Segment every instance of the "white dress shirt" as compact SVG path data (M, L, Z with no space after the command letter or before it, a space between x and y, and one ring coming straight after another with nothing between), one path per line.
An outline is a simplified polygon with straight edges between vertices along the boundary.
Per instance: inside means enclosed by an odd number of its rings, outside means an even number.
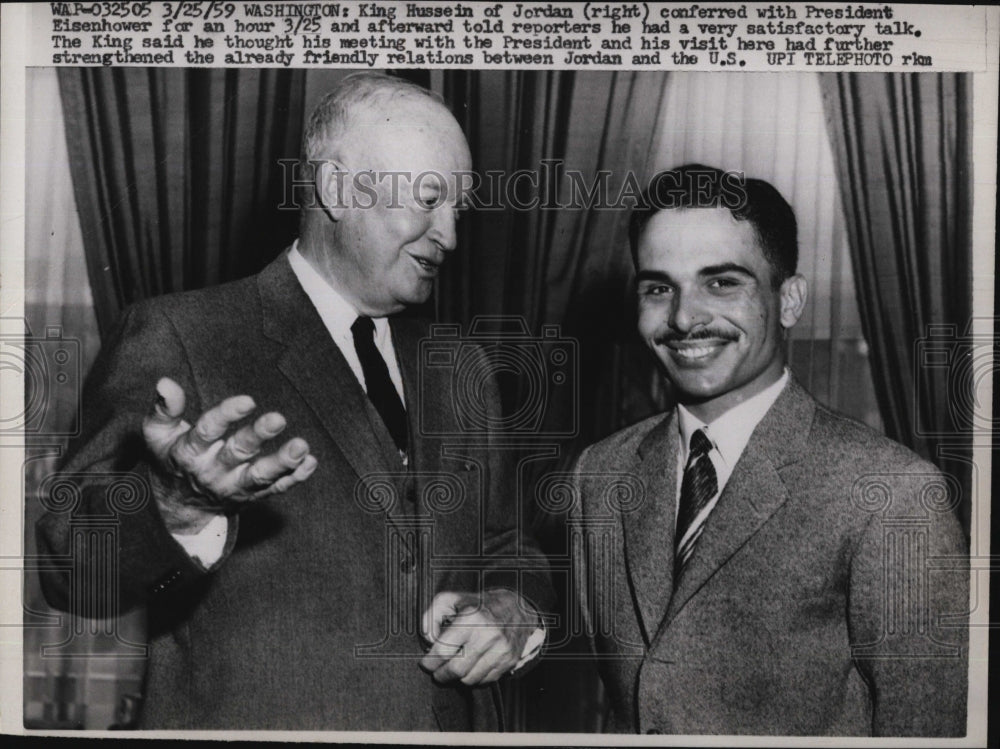
M367 393L362 366L356 351L351 327L360 314L308 263L297 249L297 241L289 252L288 259L293 272L361 386ZM221 557L227 537L228 521L224 515L217 515L197 534L172 534L190 556L199 560L205 567L209 567ZM387 366L390 378L405 406L402 378L392 341L388 318L372 318L375 328L375 343Z
M678 546L699 529L714 508L749 440L754 430L780 395L790 378L789 372L786 367L779 380L717 418L709 426L703 423L682 405L678 405L678 422L682 448L678 451L678 463L676 501L679 509L681 483L688 458L691 436L699 429L703 429L713 446L708 455L715 469L717 480L718 490L690 525L683 538L678 540Z
M361 386L367 393L362 366L357 354L351 329L359 314L308 262L298 251L296 242L292 247L287 258L300 284L314 306L336 345L343 355ZM386 317L372 318L375 329L375 344L386 363L390 378L405 408L405 400L401 373L392 342L389 323Z

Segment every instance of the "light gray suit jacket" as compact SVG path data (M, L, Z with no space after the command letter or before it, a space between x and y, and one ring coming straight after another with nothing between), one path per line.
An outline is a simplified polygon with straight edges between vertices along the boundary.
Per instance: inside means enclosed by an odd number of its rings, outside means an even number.
M587 449L578 462L575 479L580 499L573 521L577 589L612 707L610 731L681 734L907 735L948 736L965 735L967 673L968 551L954 512L958 485L906 449L858 423L821 406L793 379L755 430L710 517L680 580L673 580L673 550L679 440L675 412L650 418Z
M40 550L57 562L41 578L51 603L85 613L148 606L151 639L142 727L210 729L441 730L497 729L497 717L490 690L438 686L417 664L423 650L419 629L420 615L436 591L502 586L519 590L540 612L550 608L552 593L542 554L519 530L516 485L503 451L492 449L489 436L469 434L458 422L450 368L421 366L420 355L428 326L416 320L392 319L391 327L409 409L411 455L409 470L404 469L389 434L282 255L258 276L211 289L154 299L131 308L90 375L84 397L83 437L64 468L67 480L85 488L78 503L48 501L49 513L38 523ZM140 422L155 400L155 384L162 375L175 379L187 393L186 419L192 423L204 409L238 393L254 397L258 415L273 409L287 417L287 435L304 437L320 464L311 478L284 494L258 501L231 518L224 558L208 571L188 557L167 531L150 496L124 507L105 477L149 475ZM103 549L86 530L106 517L118 549ZM497 416L500 402L488 378L477 407Z

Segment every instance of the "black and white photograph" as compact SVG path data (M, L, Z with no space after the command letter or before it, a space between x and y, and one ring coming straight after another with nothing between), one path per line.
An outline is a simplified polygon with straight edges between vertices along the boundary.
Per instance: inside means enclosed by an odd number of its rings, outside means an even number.
M4 7L0 457L3 468L3 734L279 740L600 745L807 745L920 739L922 746L986 746L989 665L993 408L998 36L1000 11L980 6L728 3L136 2ZM34 51L9 52L17 30Z

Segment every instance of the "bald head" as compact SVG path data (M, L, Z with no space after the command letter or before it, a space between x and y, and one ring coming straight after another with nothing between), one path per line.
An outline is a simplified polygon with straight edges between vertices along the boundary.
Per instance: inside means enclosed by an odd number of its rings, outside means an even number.
M399 312L408 305L423 303L431 293L441 265L457 244L456 225L459 180L471 170L470 149L456 120L436 95L411 83L380 74L366 73L351 75L321 101L309 119L303 141L303 155L314 170L313 184L318 200L303 209L298 249L314 268L360 313L375 317Z
M311 113L304 132L302 148L304 161L316 161L336 158L349 148L364 144L370 137L370 128L373 123L388 117L399 120L406 117L409 111L435 111L444 115L446 120L455 121L436 93L403 79L375 72L362 72L347 76L333 89L325 95Z

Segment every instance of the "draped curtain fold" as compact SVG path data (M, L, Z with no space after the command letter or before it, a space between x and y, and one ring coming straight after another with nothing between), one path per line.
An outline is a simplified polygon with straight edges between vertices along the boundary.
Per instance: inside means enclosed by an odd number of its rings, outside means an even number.
M291 178L291 167L280 160L297 158L303 117L304 71L105 68L60 68L60 89L66 118L72 180L79 209L96 312L102 336L110 330L124 306L150 296L215 284L255 272L296 235L297 210L280 211L285 180Z
M538 336L542 326L556 324L579 359L572 363L580 390L574 402L568 390L548 388L544 427L575 423L577 442L587 443L647 414L657 406L652 400L634 394L650 391L647 382L637 389L625 381L628 375L653 380L652 362L636 352L630 284L633 271L627 241L628 208L591 206L581 192L600 184L611 204L625 187L631 169L640 186L648 177L648 162L665 98L667 74L642 72L510 71L448 71L442 90L468 135L476 171L484 178L475 219L461 222L460 251L446 267L437 299L437 318L466 324L483 314L520 316L532 336ZM625 358L640 358L642 365L621 367ZM511 388L530 386L523 380ZM524 392L512 394L514 400L524 397Z
M546 471L568 467L579 448L656 410L654 364L636 336L631 286L633 271L627 240L628 207L609 207L630 180L641 186L648 178L649 160L665 98L668 74L639 72L448 71L441 79L441 91L468 135L474 167L483 180L474 203L480 207L460 223L459 251L446 265L435 302L437 319L461 324L466 332L478 315L520 317L527 337L540 342L544 374L503 363L497 369L508 414L532 403L543 411L538 433L552 435L541 442L557 449L547 454L529 439L520 455L519 485L524 512L531 518L536 478ZM603 706L597 673L587 658L557 659L545 663L526 677L505 685L508 724L516 730L599 731ZM535 517L535 532L554 559L565 558L565 527L556 516ZM557 644L571 635L565 620L549 640ZM591 207L585 195L597 185L606 191ZM477 330L487 343L493 328L480 326ZM569 355L562 365L551 366L559 352Z
M968 524L971 448L967 408L975 384L961 368L970 353L968 336L972 312L971 221L971 94L969 77L960 73L913 74L831 73L820 76L838 168L863 327L871 350L875 388L887 434L933 461L960 480L965 491L960 514ZM924 355L933 348L936 358Z

